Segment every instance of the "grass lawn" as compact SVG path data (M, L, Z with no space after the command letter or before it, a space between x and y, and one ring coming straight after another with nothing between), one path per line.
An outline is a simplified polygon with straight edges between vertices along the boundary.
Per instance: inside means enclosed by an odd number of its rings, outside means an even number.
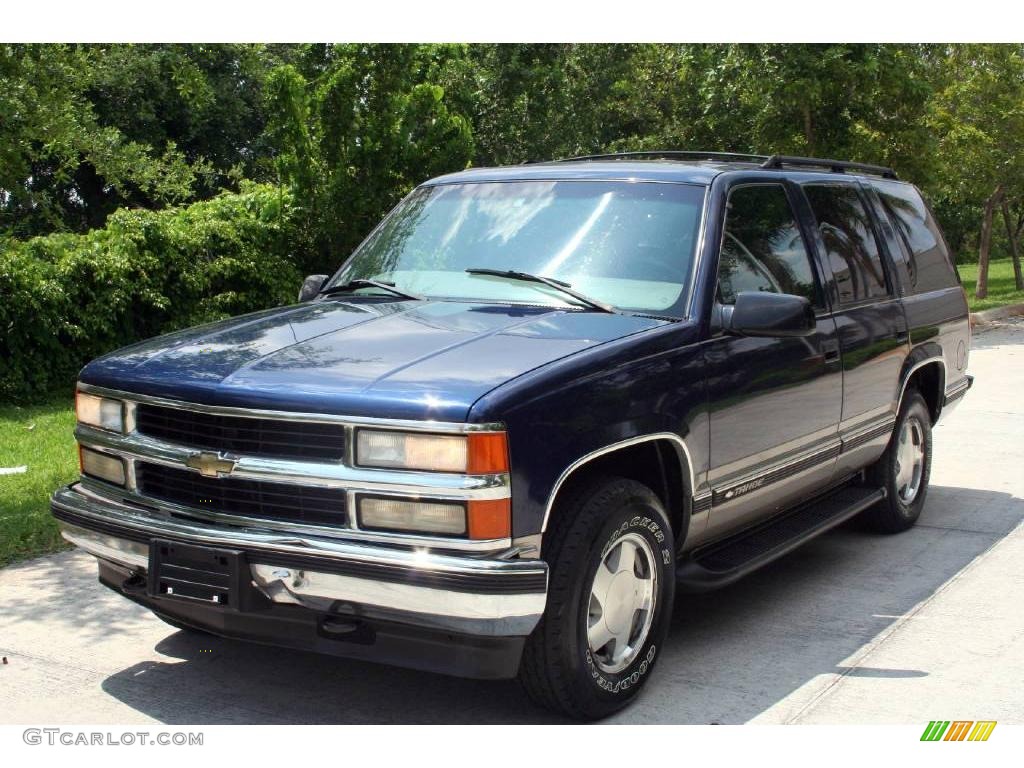
M21 407L0 405L0 468L27 466L24 474L0 475L0 566L22 559L57 550L66 546L49 511L48 499L53 490L61 484L74 480L78 476L77 456L73 434L75 419L71 402L62 400L42 405Z
M977 263L957 265L958 270L967 293L970 311L975 312L1015 303L1024 303L1024 291L1016 291L1015 286L1013 268L1011 258L990 260L988 280L988 296L981 300L975 298L974 294L977 278Z

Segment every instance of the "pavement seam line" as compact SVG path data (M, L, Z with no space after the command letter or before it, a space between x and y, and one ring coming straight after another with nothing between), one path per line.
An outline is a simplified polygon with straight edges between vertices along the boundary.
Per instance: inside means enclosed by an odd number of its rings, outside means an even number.
M991 538L994 545L1006 535L993 532L952 526L932 525L918 523L915 527L926 530L939 531L947 531Z
M863 648L861 652L848 664L846 669L840 673L792 715L784 720L784 724L796 724L798 720L815 707L824 699L834 692L843 681L857 669L861 668L862 663L900 629L919 613L988 558L991 553L1024 527L1024 522L1013 529L981 553L965 567L942 585L932 594L913 607Z

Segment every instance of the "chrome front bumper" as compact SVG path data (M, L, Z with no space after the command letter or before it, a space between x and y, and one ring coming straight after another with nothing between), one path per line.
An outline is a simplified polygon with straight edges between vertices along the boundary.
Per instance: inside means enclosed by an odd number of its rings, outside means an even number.
M288 535L278 531L239 527L190 519L143 508L98 495L76 483L55 491L50 504L65 539L101 559L137 576L147 573L150 541L157 538L189 544L230 548L244 552L252 586L276 604L296 605L320 612L341 612L429 628L485 637L522 637L531 633L545 608L548 566L541 560L504 559L446 554L431 550L380 546L316 537Z

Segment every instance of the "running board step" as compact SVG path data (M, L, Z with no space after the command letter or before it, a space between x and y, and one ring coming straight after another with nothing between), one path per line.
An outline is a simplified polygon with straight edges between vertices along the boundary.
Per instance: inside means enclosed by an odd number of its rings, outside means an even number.
M830 494L725 540L698 549L677 567L677 583L683 591L700 592L728 585L764 565L786 554L802 544L838 525L885 498L885 489L859 486L846 486Z

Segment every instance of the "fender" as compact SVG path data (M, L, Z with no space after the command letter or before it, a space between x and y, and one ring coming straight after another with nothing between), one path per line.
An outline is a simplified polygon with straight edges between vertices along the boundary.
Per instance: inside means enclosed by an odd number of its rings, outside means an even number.
M906 359L901 373L896 404L896 412L899 412L910 379L915 372L926 365L939 364L941 371L938 384L935 419L937 421L942 409L945 391L946 371L945 358L939 345L933 342L928 342L914 348Z
M660 432L638 436L613 443L585 454L570 464L561 474L553 486L546 503L541 532L546 532L548 524L555 500L561 488L572 474L587 464L598 458L628 447L657 440L668 440L674 446L680 465L681 473L684 483L683 494L684 502L683 519L680 534L680 539L685 539L689 524L694 501L693 497L694 479L691 454L683 438L673 432Z

